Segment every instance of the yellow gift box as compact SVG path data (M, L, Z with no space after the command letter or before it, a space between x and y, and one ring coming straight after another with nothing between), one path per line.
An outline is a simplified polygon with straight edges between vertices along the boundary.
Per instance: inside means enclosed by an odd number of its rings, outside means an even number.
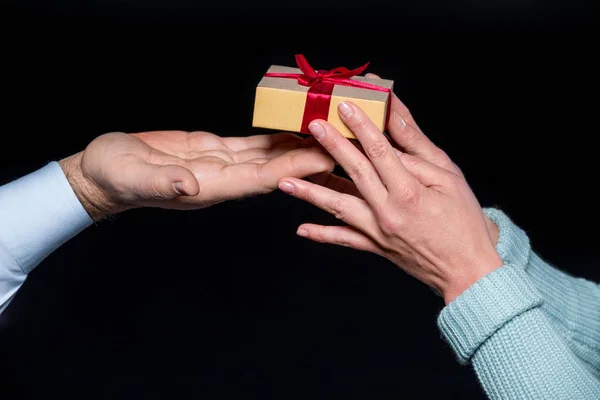
M368 63L351 71L343 67L327 71L314 70L302 55L296 55L297 68L274 65L270 67L257 86L252 126L257 127L308 134L308 124L315 119L323 119L334 125L346 138L356 138L338 115L337 108L342 101L350 101L359 106L382 132L386 129L389 117L390 97L393 87L393 81L384 79L368 78L359 75L366 69Z

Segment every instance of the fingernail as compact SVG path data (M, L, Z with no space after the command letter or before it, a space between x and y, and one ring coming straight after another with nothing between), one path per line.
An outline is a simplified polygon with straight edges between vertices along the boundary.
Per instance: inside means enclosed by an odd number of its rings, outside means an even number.
M297 235L303 237L307 237L308 235L308 231L304 229L300 228L297 231Z
M288 182L281 182L279 185L279 189L283 192L287 194L293 194L295 190L295 186Z
M394 111L393 114L394 123L395 122L399 129L404 129L406 126L406 122L398 112Z
M178 195L183 196L187 195L184 185L182 182L175 182L173 185L173 187L175 191Z
M338 109L344 118L349 118L353 115L354 111L352 107L345 102L343 102L339 104Z
M313 136L318 140L322 139L325 135L325 129L323 125L318 122L317 122L312 121L309 125L309 129Z

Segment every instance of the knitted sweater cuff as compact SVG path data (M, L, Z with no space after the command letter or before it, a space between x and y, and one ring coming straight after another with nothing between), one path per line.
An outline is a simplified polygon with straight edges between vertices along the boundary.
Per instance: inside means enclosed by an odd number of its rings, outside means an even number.
M528 236L525 232L512 222L510 218L504 213L498 209L492 208L484 208L484 213L497 225L499 232L498 241L495 248L505 264L510 264L520 268L525 268L528 264L531 253L531 248Z
M482 344L504 325L517 316L541 305L543 299L525 272L522 268L517 268L513 265L505 265L479 280L443 309L438 318L438 325L445 339L457 355L458 361L462 364L466 364Z

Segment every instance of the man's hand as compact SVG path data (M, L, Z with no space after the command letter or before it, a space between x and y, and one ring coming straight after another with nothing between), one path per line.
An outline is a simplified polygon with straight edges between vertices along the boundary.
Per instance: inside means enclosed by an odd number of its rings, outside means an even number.
M287 176L301 178L332 170L334 166L333 160L317 147L308 145L306 140L294 135L285 133L237 138L222 138L207 132L156 131L132 134L116 133L105 134L92 141L84 151L60 161L61 166L81 203L93 219L98 220L105 216L133 208L145 206L175 209L198 209L232 199L267 193L276 189L280 179Z

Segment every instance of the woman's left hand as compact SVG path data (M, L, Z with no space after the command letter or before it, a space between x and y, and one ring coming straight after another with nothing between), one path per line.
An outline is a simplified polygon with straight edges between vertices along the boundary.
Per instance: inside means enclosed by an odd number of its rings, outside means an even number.
M424 157L419 157L397 150L357 105L347 102L339 106L340 117L352 131L365 151L365 155L329 123L322 120L313 121L309 126L312 134L345 170L356 186L338 184L342 192L295 178L286 178L280 181L279 188L284 192L306 201L334 215L350 226L325 226L305 223L298 228L298 235L320 242L341 245L378 254L392 261L408 273L439 292L447 304L482 277L503 265L489 232L487 222L478 202L461 173L450 161L446 168ZM399 115L394 115L397 124L407 124Z

